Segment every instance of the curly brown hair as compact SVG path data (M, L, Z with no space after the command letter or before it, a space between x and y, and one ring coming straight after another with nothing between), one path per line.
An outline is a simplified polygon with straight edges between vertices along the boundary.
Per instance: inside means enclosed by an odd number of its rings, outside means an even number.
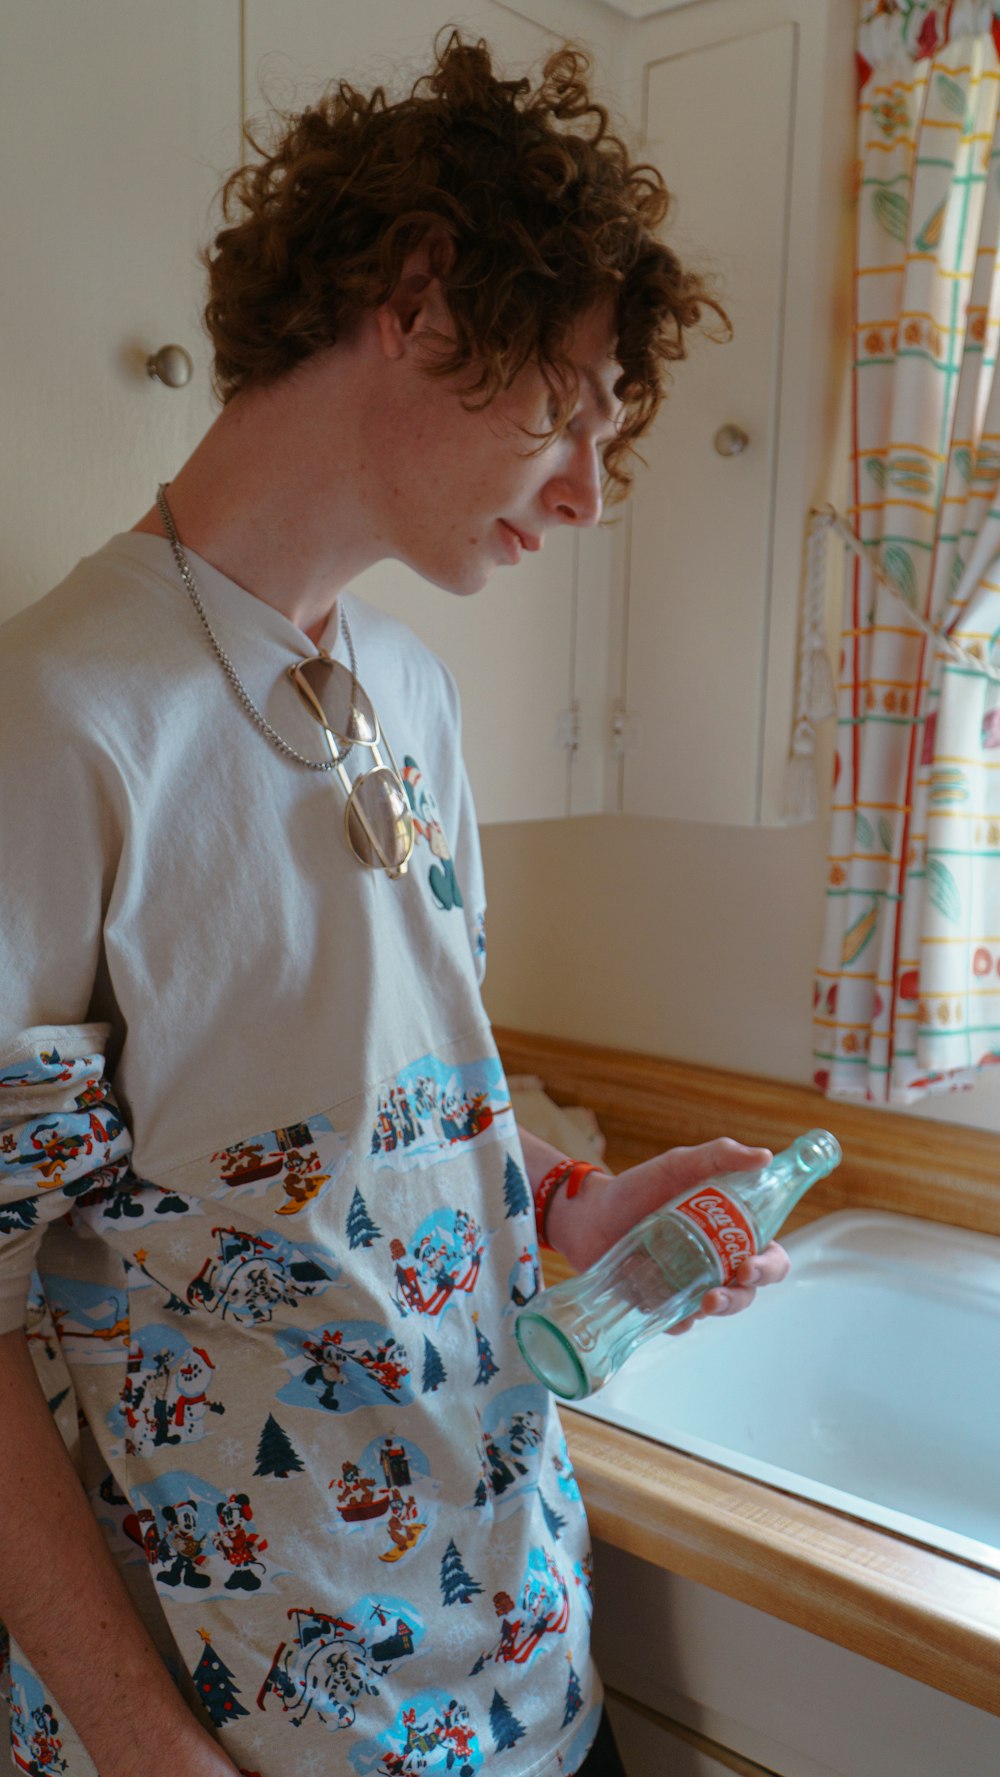
M248 137L258 157L231 174L222 191L225 226L202 257L210 275L205 320L215 350L215 386L223 402L245 387L268 383L345 336L364 311L383 303L397 286L407 254L429 235L455 332L428 368L430 373L458 377L466 404L484 407L534 359L556 399L555 431L570 419L579 389L566 346L573 324L602 300L614 302L620 370L614 390L624 409L617 436L603 448L608 496L621 497L630 487L629 456L659 410L669 362L686 356L685 335L711 308L727 334L729 321L703 277L684 269L656 232L668 211L670 197L658 169L635 161L589 89L590 58L569 44L547 58L538 81L499 78L488 45L452 31L436 47L434 67L401 100L391 103L381 85L367 96L341 80L300 114L280 114L268 145Z

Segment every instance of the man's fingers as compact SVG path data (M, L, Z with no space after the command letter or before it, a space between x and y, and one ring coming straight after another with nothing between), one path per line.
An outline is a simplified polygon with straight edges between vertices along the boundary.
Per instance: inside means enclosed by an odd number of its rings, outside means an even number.
M667 1329L667 1336L675 1336L683 1334L687 1332L694 1326L696 1319L701 1318L698 1314L686 1318Z
M740 1170L752 1170L768 1164L774 1156L771 1149L760 1147L748 1147L728 1137L722 1137L704 1145L699 1151L705 1164L717 1172Z
M784 1248L772 1241L762 1253L744 1262L735 1275L734 1281L741 1286L752 1288L782 1282L790 1271L790 1259Z
M701 1312L705 1316L719 1317L740 1312L752 1304L755 1294L755 1289L737 1287L733 1282L724 1289L714 1289L708 1292L702 1301Z
M757 1288L780 1282L789 1274L790 1262L787 1252L777 1242L772 1242L762 1253L744 1262L725 1287L716 1287L707 1291L696 1313L667 1330L671 1335L686 1333L699 1320L710 1317L717 1318L739 1313L751 1306L755 1298Z

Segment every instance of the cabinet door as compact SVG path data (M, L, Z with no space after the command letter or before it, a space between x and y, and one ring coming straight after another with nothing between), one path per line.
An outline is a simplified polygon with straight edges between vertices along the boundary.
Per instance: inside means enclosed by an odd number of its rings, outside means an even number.
M220 176L238 156L240 120L239 0L175 0L169 8L128 0L103 0L97 8L71 0L6 7L0 72L0 151L4 168L3 229L4 328L0 340L0 369L7 419L0 444L3 556L1 618L47 590L84 554L132 523L152 504L158 480L169 480L213 418L207 347L200 325L203 277L196 254L209 230L208 209ZM189 385L175 390L148 378L145 359L165 343L181 343L194 361Z
M624 810L629 813L749 823L759 818L760 737L766 691L766 645L771 578L774 475L786 273L789 162L795 90L794 26L787 24L654 60L646 65L643 144L677 198L669 238L682 261L715 274L735 335L727 344L697 339L661 410L632 499L625 701L634 738L624 762ZM738 427L750 440L740 455L719 455L718 434L726 425Z
M642 1707L621 1695L607 1698L607 1706L627 1777L653 1777L654 1773L672 1777L741 1777L780 1777L777 1773L749 1760L698 1733Z
M458 598L429 585L400 563L384 562L356 580L355 590L408 623L454 672L462 694L464 749L481 822L497 822L596 812L602 805L603 712L609 546L603 534L575 535L565 530L549 535L543 552L512 570L500 568L489 586L473 598ZM621 22L594 6L540 4L544 25L491 0L443 10L438 0L288 0L246 0L247 85L251 118L263 105L300 106L334 78L346 78L367 89L382 80L394 93L404 89L429 63L435 35L446 21L488 41L512 73L537 65L577 20L604 31L606 44ZM583 704L580 747L573 751L565 717L576 701Z

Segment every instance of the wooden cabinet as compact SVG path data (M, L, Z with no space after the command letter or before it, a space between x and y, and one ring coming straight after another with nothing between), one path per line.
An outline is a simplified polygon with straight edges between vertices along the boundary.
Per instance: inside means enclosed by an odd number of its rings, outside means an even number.
M595 1655L605 1683L624 1700L611 1704L629 1777L674 1770L686 1777L715 1777L716 1766L752 1777L949 1777L995 1777L1000 1765L1000 1718L699 1584L667 1572L600 1541L595 1544ZM658 1761L648 1755L657 1745L668 1749Z
M0 63L0 139L3 167L3 326L0 348L5 420L0 437L3 562L0 620L44 592L111 533L131 526L152 503L158 481L170 478L213 418L208 347L200 323L203 275L196 256L207 232L209 206L221 177L240 155L239 0L178 0L168 9L132 0L102 0L96 6L41 0L6 9ZM146 358L166 343L181 343L194 362L188 386L170 389L146 375Z
M607 1705L627 1777L650 1777L654 1773L669 1773L669 1777L734 1777L775 1777L763 1767L700 1734L639 1705L633 1700L618 1694L608 1696Z
M667 232L682 261L712 274L734 329L730 343L697 340L660 412L619 540L616 581L617 627L622 635L619 692L624 735L619 785L608 803L628 813L747 825L780 823L784 773L793 722L797 637L806 519L811 503L831 497L837 454L837 395L846 369L849 175L853 126L851 9L831 0L704 0L642 21L632 28L628 82L645 150L676 196ZM745 435L745 448L726 456L727 427Z

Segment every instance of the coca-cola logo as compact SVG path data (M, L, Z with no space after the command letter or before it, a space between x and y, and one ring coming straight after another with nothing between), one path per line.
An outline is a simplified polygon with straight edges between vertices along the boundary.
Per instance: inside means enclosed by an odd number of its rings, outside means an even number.
M754 1234L739 1205L716 1188L702 1188L672 1207L692 1220L706 1234L722 1260L727 1281L735 1272L741 1263L756 1252Z

